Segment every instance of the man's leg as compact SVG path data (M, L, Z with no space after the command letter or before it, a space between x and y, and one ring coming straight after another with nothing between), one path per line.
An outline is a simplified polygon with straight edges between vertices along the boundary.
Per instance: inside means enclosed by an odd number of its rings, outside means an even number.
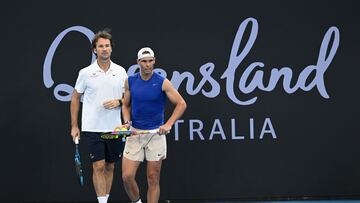
M140 199L139 189L135 179L136 173L140 163L139 161L133 161L123 157L122 162L122 177L125 190L127 193L130 200L134 202Z
M92 175L94 188L97 195L98 202L101 203L106 203L107 201L106 193L107 191L107 184L105 175L106 165L105 158L106 160L105 153L105 147L104 142L100 139L99 138L101 134L102 133L94 132L84 132L85 141L87 142L89 149L91 161L92 161L93 173Z
M160 193L160 183L159 185L160 179L160 174L162 162L162 160L158 161L148 161L147 164L147 177L148 183L147 202L150 203L157 203L159 199Z
M105 170L105 160L101 160L93 162L93 182L96 193L98 197L101 197L106 196L106 182L104 170Z
M112 163L106 162L105 163L105 171L104 176L105 174L106 188L106 194L110 194L111 189L113 180L113 176L114 172L115 162L110 162Z
M107 199L109 198L112 186L114 173L115 164L120 158L122 154L123 148L123 143L119 140L104 140L105 147L104 152L105 150L105 168L104 172L106 184L106 195Z

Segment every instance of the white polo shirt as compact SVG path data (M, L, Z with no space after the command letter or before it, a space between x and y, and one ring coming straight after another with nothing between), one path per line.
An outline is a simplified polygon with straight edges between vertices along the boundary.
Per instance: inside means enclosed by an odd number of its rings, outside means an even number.
M75 88L78 93L83 93L82 122L82 131L97 132L109 132L115 130L113 129L121 124L121 107L110 109L105 109L103 105L105 101L116 99L120 99L123 97L125 80L127 78L127 74L124 68L112 62L111 61L109 69L105 72L101 69L96 60L94 63L87 67L80 70L76 83Z

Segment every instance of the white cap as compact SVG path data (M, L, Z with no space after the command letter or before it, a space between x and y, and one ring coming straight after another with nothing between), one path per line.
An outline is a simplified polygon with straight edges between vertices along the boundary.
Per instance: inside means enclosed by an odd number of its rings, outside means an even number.
M155 57L154 53L152 49L148 47L143 47L145 48L141 48L138 53L138 60L146 57Z

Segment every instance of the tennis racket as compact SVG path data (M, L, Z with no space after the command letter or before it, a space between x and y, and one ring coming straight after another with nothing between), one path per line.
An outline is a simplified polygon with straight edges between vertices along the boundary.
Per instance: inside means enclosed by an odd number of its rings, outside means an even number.
M159 134L157 133L159 133L158 129L152 130L120 130L120 128L116 128L113 132L109 133L105 133L101 135L101 138L104 139L117 139L121 137L125 137L125 138L129 136L138 135Z
M82 167L81 162L79 150L79 141L78 137L76 137L74 143L75 141L75 153L74 157L75 165L76 172L80 186L83 186L84 184L84 179Z
M114 134L116 136L121 135L125 136L124 137L136 135L151 135L150 139L149 139L145 145L146 147L148 144L152 139L155 135L165 135L169 133L169 132L164 133L166 134L161 134L159 133L159 129L149 130L122 130L118 128L117 128L111 133Z

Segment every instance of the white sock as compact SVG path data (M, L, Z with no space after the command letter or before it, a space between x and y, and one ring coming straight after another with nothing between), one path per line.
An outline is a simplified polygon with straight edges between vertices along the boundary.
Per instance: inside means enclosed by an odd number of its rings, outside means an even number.
M141 199L140 199L135 202L132 203L142 203Z
M107 203L107 197L105 196L98 196L97 199L98 199L98 203Z
M108 194L106 194L106 203L108 200L110 195Z

